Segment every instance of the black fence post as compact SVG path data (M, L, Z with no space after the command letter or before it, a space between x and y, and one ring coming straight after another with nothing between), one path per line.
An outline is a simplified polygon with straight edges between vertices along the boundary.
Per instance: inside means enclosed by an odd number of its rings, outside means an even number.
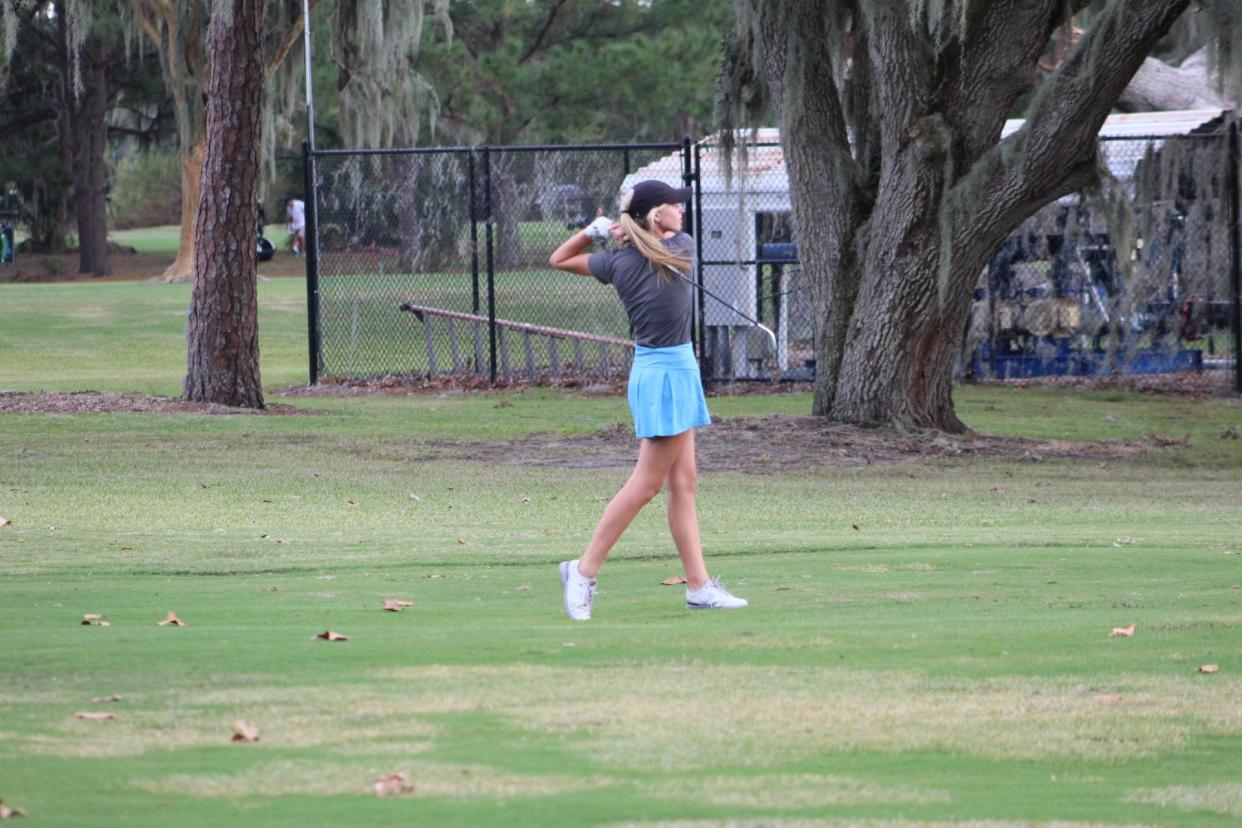
M317 192L315 186L315 159L308 140L302 140L304 185L306 196L306 212L305 243L308 326L309 385L317 384L321 368L321 334L319 301L320 297L318 263L317 210Z
M483 155L484 197L484 204L483 208L485 227L487 293L489 327L490 373L491 384L495 386L497 375L497 338L495 304L492 214L492 191L490 153L489 147L485 146L480 148Z
M478 249L478 231L477 198L478 198L474 150L469 150L468 157L469 196L470 201L469 212L471 227L471 240L470 244L471 256L472 298L472 314L478 315L480 306L479 264Z
M1240 171L1239 124L1236 116L1230 123L1228 143L1228 177L1231 259L1232 324L1235 377L1235 391L1242 395L1242 219L1239 190L1242 185L1239 178Z
M681 151L682 159L682 172L683 186L696 187L697 179L693 170L692 161L692 147L690 138L686 135L683 139ZM687 212L684 231L694 237L697 224L695 212L695 204L691 203Z
M697 331L701 379L707 381L709 372L709 363L705 335L705 297L702 289L697 289ZM693 150L694 202L693 216L701 218L702 212L701 144L695 142ZM697 226L693 235L696 246L696 267L695 278L699 285L703 284L704 276L703 267L703 240L701 228Z

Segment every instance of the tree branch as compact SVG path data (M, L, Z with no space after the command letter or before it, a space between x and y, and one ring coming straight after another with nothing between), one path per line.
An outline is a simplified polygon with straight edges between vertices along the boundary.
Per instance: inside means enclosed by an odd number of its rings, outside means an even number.
M55 107L46 106L28 111L0 125L0 140L5 140L24 131L29 128L43 122L56 119L57 111Z
M299 12L297 17L285 34L278 48L265 66L265 75L271 75L283 62L292 48L303 35L305 26L303 13ZM309 0L309 8L313 11L320 0Z
M910 140L910 133L917 120L929 113L937 67L927 41L919 37L911 25L906 3L878 3L867 16L868 34L867 43L873 65L884 70L875 74L877 103L883 115L880 124L884 158L897 158L899 148Z
M522 65L536 53L540 50L544 36L546 36L560 11L564 6L567 0L558 0L549 10L543 25L528 47L515 63Z
M1153 57L1147 57L1117 102L1117 108L1131 112L1207 108L1229 108L1233 105L1219 94L1212 84L1205 61L1195 59L1205 53L1206 47L1184 62L1180 68L1171 66Z
M1023 4L987 3L973 20L963 43L960 65L968 68L956 74L946 97L946 118L956 132L956 156L969 163L978 158L999 139L1005 121L1017 100L1038 82L1037 62L1049 39L1063 17L1064 7L1062 0L1036 0Z
M959 203L970 201L969 215L957 217L954 250L987 238L998 243L1032 211L1093 181L1099 132L1114 102L1118 99L1152 47L1186 8L1190 0L1120 0L1110 5L1056 73L1046 81L1023 128L994 146L954 188Z
M1118 0L1109 6L1058 70L1047 80L1037 96L1024 129L1014 136L1015 143L1026 142L1025 149L1034 170L1051 172L1047 165L1062 163L1071 152L1080 157L1093 157L1099 132L1105 118L1155 44L1189 5L1189 0Z

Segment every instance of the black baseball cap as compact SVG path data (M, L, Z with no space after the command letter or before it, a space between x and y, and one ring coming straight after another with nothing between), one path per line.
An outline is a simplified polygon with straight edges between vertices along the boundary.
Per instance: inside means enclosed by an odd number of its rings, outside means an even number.
M645 218L649 211L664 204L686 203L692 195L692 189L688 187L674 188L659 180L645 180L635 185L629 207L626 212L639 219Z

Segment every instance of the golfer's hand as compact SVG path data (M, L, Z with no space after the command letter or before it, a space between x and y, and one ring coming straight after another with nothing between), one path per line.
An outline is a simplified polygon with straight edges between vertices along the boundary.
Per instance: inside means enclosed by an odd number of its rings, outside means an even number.
M612 219L601 215L585 228L584 232L589 239L596 245L603 246L607 244L610 233L614 225Z
M620 243L624 243L628 241L628 235L623 226L619 223L615 223L610 227L609 232L613 239Z

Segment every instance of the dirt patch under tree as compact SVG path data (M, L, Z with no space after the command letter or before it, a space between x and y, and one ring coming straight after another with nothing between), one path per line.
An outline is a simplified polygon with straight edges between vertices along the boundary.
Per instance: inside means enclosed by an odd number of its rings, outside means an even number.
M813 416L772 415L758 418L715 419L712 426L696 434L699 464L703 470L728 470L765 474L798 469L904 463L937 458L962 458L1035 462L1062 459L1102 462L1125 460L1186 442L1150 434L1138 440L1092 442L989 436L971 433L957 437L933 432L906 434L884 429L867 429L825 421ZM638 446L630 425L605 426L592 434L566 437L538 434L507 441L476 442L425 440L409 446L420 459L475 461L506 465L571 468L628 467L634 462ZM314 413L288 405L272 405L260 411L184 401L175 398L95 392L49 393L0 392L0 414L150 413L155 414L286 415Z

